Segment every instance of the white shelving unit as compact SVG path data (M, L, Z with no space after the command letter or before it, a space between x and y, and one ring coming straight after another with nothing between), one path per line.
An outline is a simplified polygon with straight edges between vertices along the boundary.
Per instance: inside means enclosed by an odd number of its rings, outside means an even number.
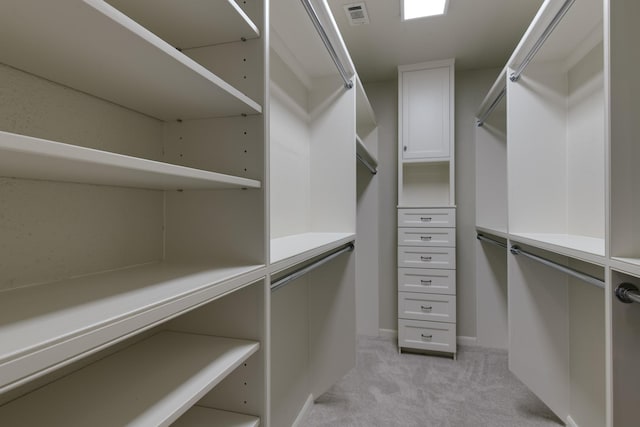
M171 425L177 427L199 427L203 426L218 427L257 427L261 424L258 418L241 414L225 411L220 411L215 409L198 406L194 406Z

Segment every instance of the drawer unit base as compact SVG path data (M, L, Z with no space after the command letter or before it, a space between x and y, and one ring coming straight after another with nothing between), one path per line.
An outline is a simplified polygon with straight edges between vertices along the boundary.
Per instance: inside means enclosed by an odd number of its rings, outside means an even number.
M399 347L402 348L424 350L448 353L455 353L457 349L456 344L456 325L451 323L446 323L422 321L399 319L398 329Z

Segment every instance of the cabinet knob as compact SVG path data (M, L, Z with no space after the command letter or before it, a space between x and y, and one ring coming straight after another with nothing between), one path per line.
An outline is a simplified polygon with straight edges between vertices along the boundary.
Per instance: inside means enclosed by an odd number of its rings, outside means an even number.
M424 339L430 340L432 339L432 335L429 335L421 334L421 337Z
M407 151L407 146L403 146L403 151L407 152L405 151Z
M432 306L421 306L421 310L426 311L430 311L432 310Z
M432 257L430 256L422 256L420 257L422 261L431 261L432 259Z

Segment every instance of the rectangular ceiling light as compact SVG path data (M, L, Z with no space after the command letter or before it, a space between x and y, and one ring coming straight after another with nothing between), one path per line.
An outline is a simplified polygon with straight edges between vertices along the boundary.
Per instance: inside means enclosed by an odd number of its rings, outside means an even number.
M444 15L447 9L449 0L402 0L402 21L424 17L438 15Z

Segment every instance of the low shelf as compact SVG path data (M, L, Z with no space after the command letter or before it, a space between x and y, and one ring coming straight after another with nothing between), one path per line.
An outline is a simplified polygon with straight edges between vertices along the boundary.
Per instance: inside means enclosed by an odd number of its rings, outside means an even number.
M204 426L215 427L257 427L261 424L259 418L253 416L220 410L199 406L194 406L171 425L174 427L200 427Z

